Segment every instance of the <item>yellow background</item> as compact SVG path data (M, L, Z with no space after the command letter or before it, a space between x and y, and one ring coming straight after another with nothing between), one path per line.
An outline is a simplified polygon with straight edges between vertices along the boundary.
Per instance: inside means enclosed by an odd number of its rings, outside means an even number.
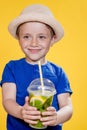
M64 124L63 129L64 130L86 130L87 128L87 101L87 78L86 73L87 75L87 68L86 70L87 64L87 57L86 59L87 51L87 42L86 38L87 30L86 7L86 0L35 0L7 0L9 1L3 0L0 4L0 80L1 78L2 72L5 65L9 60L14 59L19 59L19 58L24 56L20 49L20 48L17 42L8 32L7 27L10 21L18 15L19 15L20 11L26 6L33 3L39 3L47 5L52 11L57 19L58 19L64 28L65 32L65 37L58 43L53 46L47 56L47 59L63 67L69 78L73 92L72 98L73 106L74 111L73 116L68 122ZM6 118L6 113L2 107L2 103L1 88L0 89L0 130L6 130L5 124Z

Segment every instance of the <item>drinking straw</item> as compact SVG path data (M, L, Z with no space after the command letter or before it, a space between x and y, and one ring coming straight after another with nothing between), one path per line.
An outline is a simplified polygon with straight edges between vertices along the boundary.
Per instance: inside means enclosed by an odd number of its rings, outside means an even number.
M39 71L40 75L40 79L42 88L43 91L44 86L42 74L41 63L42 62L38 61Z

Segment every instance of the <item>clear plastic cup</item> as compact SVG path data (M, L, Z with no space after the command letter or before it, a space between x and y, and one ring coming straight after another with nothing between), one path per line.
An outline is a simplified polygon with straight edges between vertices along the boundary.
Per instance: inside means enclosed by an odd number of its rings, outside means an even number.
M29 99L30 97L29 101L29 105L36 107L37 107L37 110L41 111L39 112L45 111L47 107L51 106L52 104L53 97L56 92L55 86L54 86L53 82L49 80L44 78L43 80L44 86L41 86L41 82L39 78L34 80L30 83L30 84L27 90L28 90L29 94ZM32 128L41 129L45 129L46 127L47 126L43 126L41 121L39 120L38 119L38 123L35 125L30 124L30 125Z

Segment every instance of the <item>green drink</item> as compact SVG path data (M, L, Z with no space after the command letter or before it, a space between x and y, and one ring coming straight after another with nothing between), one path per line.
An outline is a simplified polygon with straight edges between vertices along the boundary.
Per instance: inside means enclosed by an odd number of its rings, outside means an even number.
M37 108L37 110L41 111L41 112L46 110L47 107L51 106L53 98L53 97L56 92L54 85L51 81L47 79L43 79L44 85L44 87L41 86L41 84L40 79L36 79L32 81L28 88L29 96L30 100L29 105L33 106ZM31 127L38 129L45 129L46 127L42 125L42 123L39 119L38 122L36 125L32 125L30 124Z

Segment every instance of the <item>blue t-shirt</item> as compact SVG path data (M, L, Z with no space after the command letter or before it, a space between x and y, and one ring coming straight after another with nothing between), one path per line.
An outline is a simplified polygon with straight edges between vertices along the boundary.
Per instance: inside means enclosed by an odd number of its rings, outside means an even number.
M33 80L40 77L38 65L37 64L33 65L26 62L24 57L23 59L11 61L7 64L6 65L3 72L2 78L1 85L6 82L15 83L16 85L16 101L19 105L23 106L25 102L25 97L29 95L27 91L27 88L31 82ZM72 93L72 90L70 89L70 85L67 77L65 73L62 69L62 68L50 62L45 63L47 64L42 65L42 70L43 78L46 78L50 80L54 83L56 90L57 93L54 96L52 106L54 106L56 109L57 110L59 109L58 104L57 95L61 94L62 93ZM7 117L7 130L35 130L29 126L30 125L26 123L22 120L14 117L8 114ZM62 126L60 125L55 126L48 127L44 130L62 130Z

